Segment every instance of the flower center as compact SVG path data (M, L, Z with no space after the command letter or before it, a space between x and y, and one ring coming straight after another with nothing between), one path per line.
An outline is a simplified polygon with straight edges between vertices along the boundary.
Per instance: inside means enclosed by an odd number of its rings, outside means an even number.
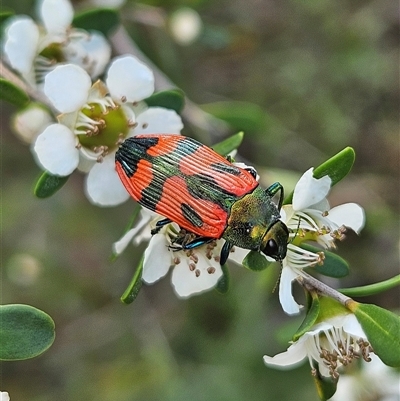
M47 46L47 47L43 49L39 55L53 62L54 63L60 63L65 61L65 59L64 55L62 51L62 48L60 43L52 43Z
M361 338L357 339L345 333L343 329L333 328L325 331L321 336L320 340L314 338L316 348L322 361L329 371L330 376L334 379L339 378L338 368L349 365L354 359L363 358L367 363L371 360L369 355L373 350L368 342Z
M109 152L115 150L127 135L129 130L130 125L121 107L115 105L111 99L105 98L104 103L91 103L85 108L80 111L78 117L76 125L75 133L78 134L80 145L100 155L98 161Z

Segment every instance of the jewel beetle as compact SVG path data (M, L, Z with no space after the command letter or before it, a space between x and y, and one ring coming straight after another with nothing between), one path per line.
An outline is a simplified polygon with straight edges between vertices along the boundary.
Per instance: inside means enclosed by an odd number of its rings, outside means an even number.
M167 218L158 222L158 229L168 222L175 222L182 228L195 235L191 241L182 244L180 249L191 249L216 239L225 239L220 258L221 266L225 263L233 246L262 252L278 261L282 261L286 255L289 233L287 227L280 219L280 210L283 200L283 186L276 182L266 189L260 187L255 177L254 171L240 168L208 147L191 138L178 135L156 134L144 134L126 139L120 146L115 155L116 170L123 184L131 196L141 205ZM273 197L279 192L278 206L273 201Z

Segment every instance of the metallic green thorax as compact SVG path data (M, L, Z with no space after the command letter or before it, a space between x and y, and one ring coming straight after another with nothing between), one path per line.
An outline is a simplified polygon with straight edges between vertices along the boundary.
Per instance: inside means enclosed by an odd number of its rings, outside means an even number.
M278 208L271 199L276 191L265 190L258 186L252 193L246 195L232 205L228 223L223 235L224 239L231 244L242 248L260 251L278 260L282 260L286 255L286 249L288 238L288 232L284 223L279 220L280 216ZM268 247L268 243L270 239L275 240L277 247L276 252L270 253Z

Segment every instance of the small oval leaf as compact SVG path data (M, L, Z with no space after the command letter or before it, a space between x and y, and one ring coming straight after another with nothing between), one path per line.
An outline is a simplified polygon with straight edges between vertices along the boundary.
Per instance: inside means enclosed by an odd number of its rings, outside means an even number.
M310 293L311 297L311 302L306 316L304 320L296 332L293 336L293 341L296 341L307 332L308 332L315 323L319 315L320 309L320 304L318 294L314 292Z
M243 132L239 132L235 134L216 144L212 146L212 149L217 153L223 156L226 156L231 152L235 150L240 146L242 142L244 137L244 133Z
M119 24L119 16L116 10L105 8L98 8L96 9L88 10L75 15L73 20L72 25L77 28L81 28L87 30L94 30L98 31L102 33L106 36L110 34Z
M7 80L0 78L0 99L4 100L10 103L19 108L21 108L27 105L29 101L29 96L20 88L14 85L14 84Z
M273 262L269 262L266 258L258 252L256 251L250 251L246 256L242 262L243 266L253 271L261 271L266 269Z
M354 301L350 301L346 306L353 312L363 329L374 351L386 365L394 367L400 367L400 316L389 311L372 304L366 304L358 303Z
M341 151L316 168L314 169L313 176L316 178L321 178L327 174L332 180L331 187L337 183L342 179L350 172L355 160L355 154L354 149L350 147L347 147Z
M173 110L180 114L184 106L185 100L185 96L184 92L180 89L172 89L170 90L163 91L156 93L144 100L149 107L161 107Z
M220 277L215 288L218 292L222 294L226 294L228 292L230 284L230 278L229 271L226 263L221 267L223 274L224 275Z
M347 276L349 273L349 265L344 259L337 255L329 251L304 243L300 245L304 249L315 253L323 251L325 257L323 265L317 265L312 268L315 271L326 276L330 277L339 278Z
M32 358L39 355L48 349L54 341L55 337L55 327L54 322L51 317L44 312L28 305L11 304L0 306L0 319L1 323L0 328L0 360L20 360Z
M315 168L313 174L314 178L321 178L326 175L327 175L332 179L331 186L335 185L349 173L354 163L355 159L355 154L354 149L350 147L347 147L323 163L319 166ZM293 191L284 199L283 205L292 203Z
M39 198L46 198L51 196L59 190L68 180L69 176L55 176L50 174L49 172L45 171L39 178L34 188L34 194Z
M335 393L337 389L337 381L329 377L325 377L321 375L318 368L318 364L314 362L313 366L315 369L315 374L313 375L314 383L315 383L318 395L321 401L326 401L330 399Z
M143 255L136 270L130 283L126 290L124 292L120 299L125 304L131 304L137 297L142 286L142 275L143 269L144 255Z

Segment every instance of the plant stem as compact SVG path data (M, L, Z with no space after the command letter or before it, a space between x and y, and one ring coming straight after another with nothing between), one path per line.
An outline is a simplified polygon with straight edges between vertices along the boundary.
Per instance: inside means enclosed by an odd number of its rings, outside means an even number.
M33 88L28 85L17 75L12 71L0 60L0 76L5 79L9 81L14 85L21 89L25 92L33 99L39 102L44 104L51 109L54 110L54 108L45 95L40 91Z
M297 276L297 281L304 287L308 290L313 290L321 294L329 297L336 300L343 305L346 306L349 301L352 301L352 299L332 288L303 271L301 276Z
M353 297L359 297L373 295L390 289L400 285L400 274L396 276L378 283L376 283L369 285L351 288L338 289L338 291L345 295Z

